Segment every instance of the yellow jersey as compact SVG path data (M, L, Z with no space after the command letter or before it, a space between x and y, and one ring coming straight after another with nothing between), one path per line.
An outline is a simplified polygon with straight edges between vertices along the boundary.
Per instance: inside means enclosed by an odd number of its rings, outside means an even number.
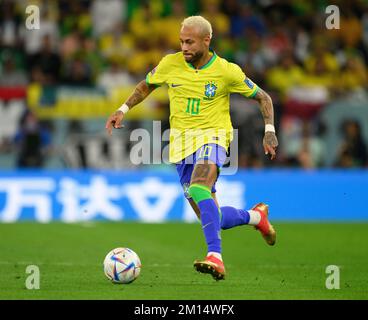
M168 92L170 104L170 134L169 161L175 163L180 161L195 152L206 143L214 143L222 146L227 150L233 137L233 130L230 115L230 93L239 93L248 98L254 97L258 90L258 86L247 77L238 65L229 62L218 56L211 50L212 56L207 64L198 69L194 68L191 64L186 62L182 52L166 55L154 69L146 75L146 84L160 86L164 84L168 85Z

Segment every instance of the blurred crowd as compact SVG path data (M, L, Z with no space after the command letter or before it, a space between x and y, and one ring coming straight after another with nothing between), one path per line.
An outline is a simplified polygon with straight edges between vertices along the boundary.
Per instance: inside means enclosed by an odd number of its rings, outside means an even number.
M321 120L320 115L326 105L337 99L348 97L366 97L368 56L368 2L363 0L335 1L340 13L339 29L327 29L325 23L328 16L325 10L329 3L323 0L309 1L266 0L262 1L228 0L153 0L149 1L129 0L60 0L56 1L2 0L0 6L0 86L23 86L35 82L45 85L58 85L100 87L108 90L115 87L132 85L144 78L146 73L156 66L163 55L180 50L178 36L181 22L186 16L199 14L205 17L212 23L214 34L212 45L218 55L239 64L248 76L272 96L276 113L276 126L280 141L279 159L273 164L264 157L261 144L263 127L261 113L245 111L244 115L233 117L234 127L239 129L240 165L244 167L260 167L273 165L313 168L326 166L325 136L328 126ZM368 167L367 142L363 134L362 119L346 118L340 127L340 139L337 156L332 165L338 167ZM27 136L24 131L28 128L35 130L35 125L42 126L29 111L21 117L19 130L13 142L21 148ZM40 9L40 28L37 33L25 28L25 6L36 3ZM38 140L38 148L43 150L52 143L52 137L47 136L43 128ZM31 160L30 166L42 166L42 160ZM24 151L17 163L24 166ZM242 114L241 107L235 107L233 112ZM47 153L37 152L40 158ZM235 99L234 106L242 105ZM25 126L28 121L33 125Z

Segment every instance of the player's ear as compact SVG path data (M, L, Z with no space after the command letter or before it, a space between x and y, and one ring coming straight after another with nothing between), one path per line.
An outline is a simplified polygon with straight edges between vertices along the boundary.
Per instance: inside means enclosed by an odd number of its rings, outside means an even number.
M206 35L204 38L204 40L205 44L209 46L210 45L210 41L211 41L210 35Z

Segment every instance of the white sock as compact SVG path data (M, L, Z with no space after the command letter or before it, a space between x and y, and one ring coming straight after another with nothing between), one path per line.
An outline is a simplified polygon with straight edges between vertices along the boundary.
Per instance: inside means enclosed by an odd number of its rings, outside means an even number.
M211 255L212 255L218 259L222 261L222 257L221 253L215 252L208 252L207 257Z
M250 225L257 226L259 223L261 219L261 216L259 212L255 210L248 210L248 211L250 218L248 224Z

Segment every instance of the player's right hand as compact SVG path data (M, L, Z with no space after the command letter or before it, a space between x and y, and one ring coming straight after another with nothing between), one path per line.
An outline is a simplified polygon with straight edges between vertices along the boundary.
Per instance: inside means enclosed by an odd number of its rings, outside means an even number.
M112 128L119 129L123 126L121 124L124 117L124 113L123 112L118 110L109 117L106 122L105 128L110 136L112 133Z

